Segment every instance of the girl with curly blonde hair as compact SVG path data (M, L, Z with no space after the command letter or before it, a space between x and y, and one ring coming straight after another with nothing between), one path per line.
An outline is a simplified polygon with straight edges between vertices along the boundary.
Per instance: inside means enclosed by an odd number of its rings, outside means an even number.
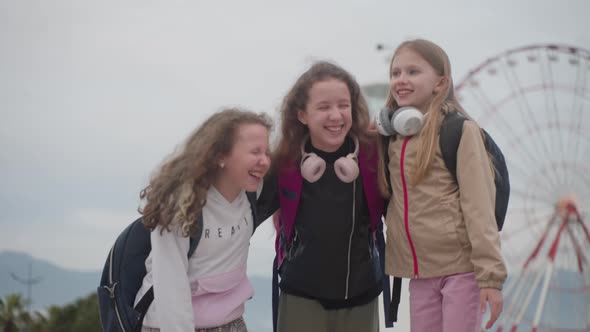
M142 331L208 331L213 328L217 331L247 331L243 318L244 302L254 295L246 274L246 264L250 237L257 225L250 203L270 165L268 137L271 126L270 120L266 115L233 109L226 109L211 116L191 135L183 145L160 166L140 195L144 205L139 211L142 215L145 226L150 229L152 250L145 262L147 272L136 298L136 304L153 285L154 299L144 319ZM197 241L197 250L188 258L190 241Z

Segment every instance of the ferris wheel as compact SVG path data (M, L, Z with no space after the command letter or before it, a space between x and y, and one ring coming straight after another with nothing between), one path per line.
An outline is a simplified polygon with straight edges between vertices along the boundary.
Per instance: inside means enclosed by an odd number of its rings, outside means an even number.
M511 194L507 218L501 236L503 252L509 272L509 278L504 289L504 311L493 328L497 331L590 331L590 224L588 220L590 209L590 52L581 48L563 45L534 45L506 51L486 60L472 70L456 84L457 96L465 110L490 134L503 151L510 172Z

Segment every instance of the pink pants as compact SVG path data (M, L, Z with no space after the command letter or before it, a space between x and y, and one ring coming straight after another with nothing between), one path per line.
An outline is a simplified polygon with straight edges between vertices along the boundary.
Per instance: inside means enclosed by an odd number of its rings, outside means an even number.
M442 277L419 279L412 279L409 284L410 300L410 312L411 332L481 332L480 290L476 282L474 272L469 272Z

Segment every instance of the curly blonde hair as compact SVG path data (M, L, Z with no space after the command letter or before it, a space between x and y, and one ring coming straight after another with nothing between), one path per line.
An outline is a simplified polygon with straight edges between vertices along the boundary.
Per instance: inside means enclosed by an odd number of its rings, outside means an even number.
M219 159L230 153L236 139L237 128L245 124L258 124L264 126L270 131L272 127L270 118L265 113L255 113L234 108L223 110L212 115L195 131L188 138L185 143L166 159L151 177L149 183L140 193L140 198L145 204L137 210L143 215L143 223L148 229L153 230L160 224L162 233L165 229L170 231L170 225L176 225L180 227L183 236L187 236L197 233L197 221L206 202L206 193L219 175Z

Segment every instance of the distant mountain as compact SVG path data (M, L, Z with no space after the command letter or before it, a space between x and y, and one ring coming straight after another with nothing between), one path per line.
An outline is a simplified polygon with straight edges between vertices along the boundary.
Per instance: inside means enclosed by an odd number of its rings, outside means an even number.
M36 310L46 309L51 305L57 305L61 306L70 303L95 291L100 279L101 271L94 271L86 272L67 269L58 266L47 261L35 258L26 253L10 251L1 251L0 256L0 297L4 298L7 294L20 293L25 299L27 295L27 286L14 279L13 275L23 280L40 278L39 282L32 286L32 301L31 309ZM271 283L271 278L251 276L250 280L255 290L255 296L246 303L246 310L245 317L249 330L259 332L272 332ZM27 274L31 265L31 277Z

